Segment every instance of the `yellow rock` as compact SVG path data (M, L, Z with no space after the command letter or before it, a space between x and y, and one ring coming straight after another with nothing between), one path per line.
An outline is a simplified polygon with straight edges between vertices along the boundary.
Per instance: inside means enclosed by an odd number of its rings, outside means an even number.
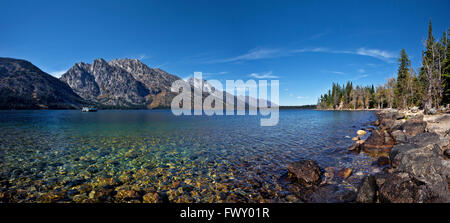
M350 176L352 175L353 171L351 168L345 168L341 170L340 170L337 175L344 178L345 179L346 179Z
M363 130L358 130L357 133L357 135L361 135L361 136L366 134L367 132Z

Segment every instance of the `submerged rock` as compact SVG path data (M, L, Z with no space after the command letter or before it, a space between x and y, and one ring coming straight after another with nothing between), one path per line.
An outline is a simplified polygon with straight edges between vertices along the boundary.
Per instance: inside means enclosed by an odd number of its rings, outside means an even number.
M316 162L312 160L303 160L291 163L290 163L286 166L291 176L298 180L300 182L307 185L315 184L319 183L322 175L322 172L320 168Z
M167 203L168 201L167 195L158 193L156 192L148 192L150 193L146 193L143 197L143 203Z
M393 147L395 142L394 141L390 134L385 130L374 130L371 135L365 142L362 146L364 152L371 154L377 155L385 153L388 153L392 147Z
M335 168L333 167L326 167L325 169L324 167L323 179L321 183L322 184L326 184L332 182L333 179L335 175Z
M352 145L348 148L348 151L358 154L360 153L362 145L365 141L366 140L359 140L357 141Z
M335 203L354 202L356 198L356 194L355 191L348 189L344 187L333 184L331 185L327 185L319 187L318 189L311 194L308 200L312 203Z
M376 161L376 164L381 167L385 166L390 164L390 160L389 158L385 156L383 156L379 157Z
M353 169L349 168L345 168L341 170L336 174L339 176L345 179L346 179L352 175L353 171Z

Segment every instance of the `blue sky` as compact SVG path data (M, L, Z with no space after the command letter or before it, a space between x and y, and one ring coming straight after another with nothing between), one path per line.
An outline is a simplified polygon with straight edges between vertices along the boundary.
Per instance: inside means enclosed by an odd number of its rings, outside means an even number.
M415 1L381 1L218 1L102 1L98 0L84 1L45 1L1 0L0 26L2 30L0 37L0 57L9 57L27 59L48 73L57 75L68 69L76 62L90 62L97 58L111 59L118 58L138 58L151 67L157 67L184 78L198 71L205 73L204 79L232 80L241 79L276 79L280 81L280 105L316 104L319 95L326 92L333 82L344 83L349 80L363 85L384 83L387 78L396 75L397 65L396 59L401 49L405 48L411 59L414 69L420 66L422 43L426 38L428 22L432 20L435 36L441 38L443 31L450 27L450 1L443 0Z

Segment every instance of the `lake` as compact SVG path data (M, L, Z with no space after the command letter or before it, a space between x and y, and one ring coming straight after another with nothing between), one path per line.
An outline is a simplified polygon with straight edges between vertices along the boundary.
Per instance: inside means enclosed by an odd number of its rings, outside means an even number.
M357 172L366 174L370 172L373 159L362 154L356 155L347 152L347 148L353 143L351 139L361 127L366 127L376 119L374 112L364 111L281 110L278 126L260 127L260 116L174 116L170 110L103 110L92 113L84 113L74 110L37 110L33 111L0 111L0 177L2 200L8 202L139 202L146 193L163 193L170 202L293 202L291 193L281 178L287 173L285 164L305 158L315 160L322 167L352 167Z

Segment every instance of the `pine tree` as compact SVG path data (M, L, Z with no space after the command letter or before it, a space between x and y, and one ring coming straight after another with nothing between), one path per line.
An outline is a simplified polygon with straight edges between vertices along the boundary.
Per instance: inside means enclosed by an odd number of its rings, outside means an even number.
M400 53L399 64L398 72L396 89L395 90L397 103L399 108L406 108L408 105L408 99L409 101L408 94L408 84L410 81L410 75L409 71L410 69L411 63L405 49L402 49Z
M426 48L422 55L422 68L420 74L423 88L422 95L424 110L426 114L429 114L432 107L438 108L441 102L442 97L443 93L442 68L442 58L441 53L439 49L442 48L438 42L435 42L432 32L432 25L430 20L428 32L428 37L426 41Z
M443 101L444 105L449 104L450 102L450 46L448 43L448 37L450 34L450 28L449 28L447 33L445 34L444 32L444 37L442 42L445 50L443 53L444 56L443 61L442 71L443 81Z

